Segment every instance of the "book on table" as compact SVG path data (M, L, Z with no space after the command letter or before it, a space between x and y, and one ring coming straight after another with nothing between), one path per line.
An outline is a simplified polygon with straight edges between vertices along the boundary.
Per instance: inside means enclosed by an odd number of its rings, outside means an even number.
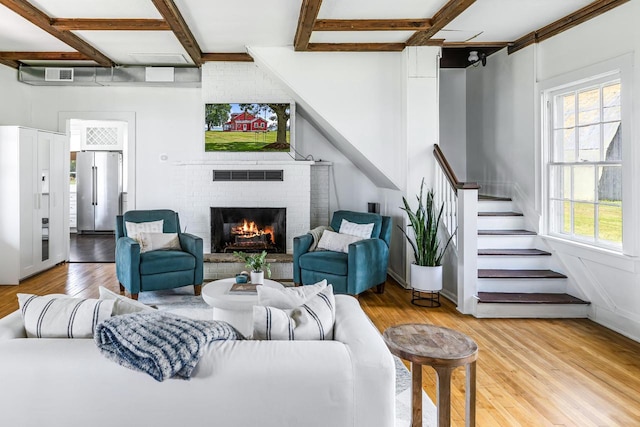
M228 292L230 294L257 294L256 286L258 286L256 284L244 283L234 283Z

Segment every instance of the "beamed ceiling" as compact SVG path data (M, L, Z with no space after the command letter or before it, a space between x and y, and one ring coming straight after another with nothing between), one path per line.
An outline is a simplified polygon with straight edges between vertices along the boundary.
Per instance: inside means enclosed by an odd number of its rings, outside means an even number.
M244 0L240 2L202 0L0 0L0 64L16 68L22 65L112 66L129 65L197 66L208 61L253 61L246 51L246 46L293 46L296 51L320 52L329 51L367 52L376 51L401 51L407 46L435 45L443 47L442 67L466 67L468 51L476 50L488 55L505 47L512 53L531 44L536 43L594 17L630 0L400 0L393 2L385 0Z

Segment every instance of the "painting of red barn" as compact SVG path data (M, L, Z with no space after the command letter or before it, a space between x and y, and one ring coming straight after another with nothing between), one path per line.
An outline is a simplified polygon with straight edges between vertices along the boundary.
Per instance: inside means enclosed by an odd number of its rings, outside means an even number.
M205 104L205 151L230 151L234 152L245 151L260 151L289 152L291 148L290 133L290 125L293 107L291 103L225 103L218 104Z

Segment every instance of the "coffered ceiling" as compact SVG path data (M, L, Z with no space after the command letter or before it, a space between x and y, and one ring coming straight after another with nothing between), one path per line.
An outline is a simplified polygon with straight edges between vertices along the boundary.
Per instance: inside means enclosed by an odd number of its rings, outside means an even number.
M17 68L20 64L89 66L142 65L198 66L207 61L220 60L251 61L245 46L292 46L299 51L400 51L408 45L439 45L444 47L443 62L450 62L450 66L466 66L467 51L480 50L488 54L506 46L512 51L547 38L629 0L399 0L244 0L237 2L208 0L0 0L0 64Z

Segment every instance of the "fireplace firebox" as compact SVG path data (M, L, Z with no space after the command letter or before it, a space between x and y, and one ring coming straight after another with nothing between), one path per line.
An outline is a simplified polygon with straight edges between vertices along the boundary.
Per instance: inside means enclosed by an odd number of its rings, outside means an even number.
M215 253L239 251L248 252L260 252L264 250L271 253L286 253L286 208L210 207L211 221L211 252Z

